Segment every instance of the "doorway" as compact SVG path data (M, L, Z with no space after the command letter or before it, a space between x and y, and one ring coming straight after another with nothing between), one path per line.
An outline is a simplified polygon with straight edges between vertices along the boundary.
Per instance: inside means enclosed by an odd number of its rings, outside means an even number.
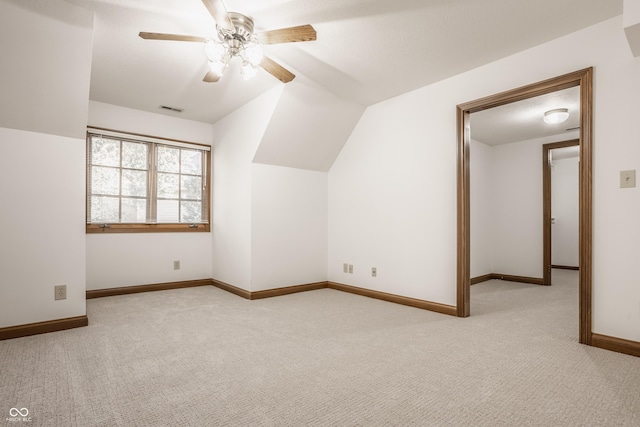
M591 329L592 285L592 118L592 93L593 69L589 68L463 104L457 106L457 292L456 309L458 317L468 317L470 313L470 155L470 114L476 112L576 86L580 87L580 165L579 178L580 186L579 203L580 207L579 230L579 342L591 345L592 335Z
M554 225L555 219L553 212L552 167L552 153L558 150L574 147L579 150L580 143L579 139L560 142L543 145L543 229L543 285L551 285L551 274L554 264L552 254L553 240L553 235L552 230ZM572 269L573 262L569 262L557 267ZM579 254L578 256L578 265L579 263Z

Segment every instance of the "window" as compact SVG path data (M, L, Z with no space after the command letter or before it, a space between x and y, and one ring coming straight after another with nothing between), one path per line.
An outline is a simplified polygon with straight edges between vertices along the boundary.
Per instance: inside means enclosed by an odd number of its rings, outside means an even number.
M91 127L87 139L87 233L106 232L198 231L209 231L210 146L208 146L134 134L128 134ZM94 133L93 128L100 131Z

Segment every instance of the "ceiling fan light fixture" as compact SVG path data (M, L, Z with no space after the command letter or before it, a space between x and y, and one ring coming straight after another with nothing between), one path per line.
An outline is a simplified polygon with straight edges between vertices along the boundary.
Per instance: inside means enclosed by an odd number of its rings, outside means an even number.
M543 119L545 123L550 124L557 124L562 123L568 119L569 113L567 108L560 108L556 109L550 110L544 113Z
M225 56L228 56L228 49L226 45L222 43L218 42L214 40L208 40L204 46L206 55L210 62L224 62Z
M241 68L241 75L243 76L244 80L249 80L257 75L258 71L258 68L252 64L246 61L244 61Z
M261 62L264 56L263 49L261 45L255 39L245 43L242 53L242 58L249 63L254 66L258 66Z
M209 61L210 70L202 80L207 83L218 82L232 59L239 56L242 61L242 73L246 80L256 75L259 66L283 83L288 83L294 79L295 75L278 63L263 54L263 44L274 44L313 41L317 39L316 31L310 24L264 31L254 34L254 24L252 19L245 15L235 12L228 12L222 0L201 0L216 24L216 35L211 39L203 37L175 34L140 32L139 36L143 39L203 43L206 56Z
M217 61L209 61L209 67L211 71L212 72L217 75L221 77L224 73L228 65L228 61L223 60L219 60Z

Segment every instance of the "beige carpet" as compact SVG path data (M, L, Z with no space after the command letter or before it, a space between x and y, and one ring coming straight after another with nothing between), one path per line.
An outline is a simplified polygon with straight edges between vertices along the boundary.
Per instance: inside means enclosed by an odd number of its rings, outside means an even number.
M472 286L472 318L460 319L327 289L250 302L212 287L204 287L88 300L90 327L0 342L0 424L25 425L21 422L5 421L11 408L28 408L32 426L190 426L305 425L550 426L640 426L640 359L577 344L577 273L554 270L554 286L548 287L493 281Z

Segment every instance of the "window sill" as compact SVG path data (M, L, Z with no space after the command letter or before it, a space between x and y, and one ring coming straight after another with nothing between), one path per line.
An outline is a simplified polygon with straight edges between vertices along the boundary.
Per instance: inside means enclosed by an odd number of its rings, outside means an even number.
M210 232L210 224L197 224L197 227L194 227L190 224L108 224L105 228L104 224L86 224L86 234L115 233L150 233L173 232Z

